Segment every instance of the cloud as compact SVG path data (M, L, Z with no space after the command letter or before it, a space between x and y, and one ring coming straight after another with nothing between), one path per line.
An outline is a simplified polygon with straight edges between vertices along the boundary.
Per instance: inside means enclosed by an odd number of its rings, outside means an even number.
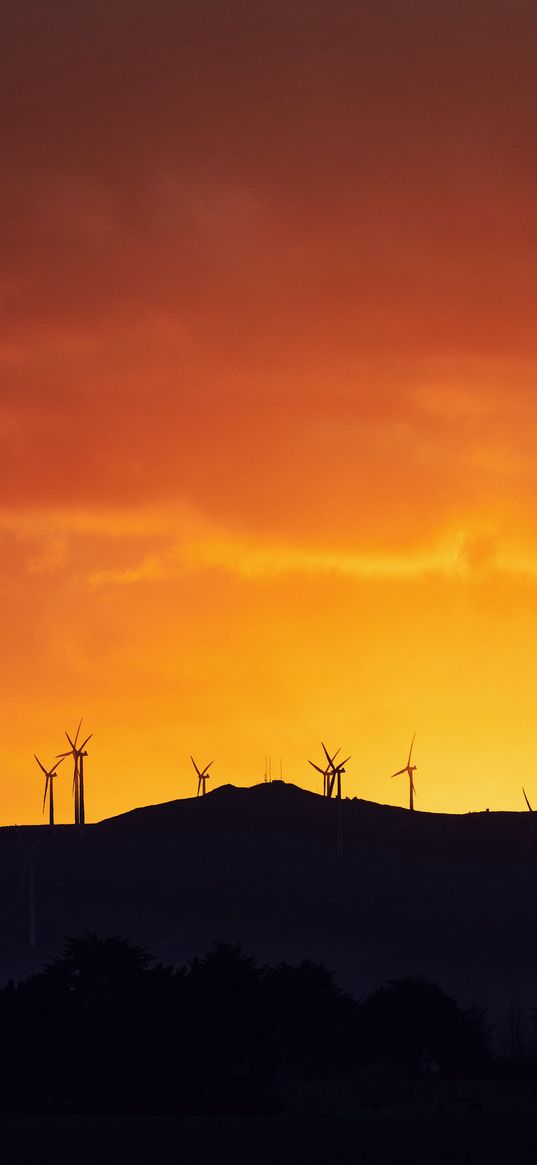
M355 532L353 542L342 545L324 538L281 539L269 531L249 531L236 522L226 525L214 521L211 514L183 504L167 508L150 506L109 509L64 508L55 510L0 511L0 529L4 542L4 560L11 563L10 571L77 579L77 586L90 585L92 589L153 584L214 571L251 582L289 578L329 576L367 581L441 578L464 582L495 577L537 577L537 544L529 525L512 526L504 514L460 513L456 524L427 533L415 526L412 541L370 536L368 531Z
M534 425L536 246L532 141L537 101L531 52L536 12L525 4L452 7L348 2L248 6L240 0L229 3L94 3L92 10L60 0L49 10L35 3L7 6L2 82L6 125L0 344L0 491L6 507L113 511L185 505L208 515L214 524L281 543L319 544L349 555L357 535L376 550L438 540L468 509L507 507L531 511L537 486L529 435Z
M160 553L149 553L136 563L119 569L113 566L105 566L91 572L89 580L92 586L129 586L141 583L154 583L182 577L193 572L214 571L229 573L250 582L283 579L294 576L314 577L322 575L368 581L394 580L402 582L436 577L458 581L476 581L495 576L537 576L537 546L533 550L505 542L499 530L475 527L449 533L436 543L400 552L387 548L383 552L365 547L350 553L340 552L320 547L302 547L237 538L232 532L218 531L200 523L196 532L191 531L189 537L166 545Z
M44 14L37 4L21 5L5 26L3 71L6 187L3 308L6 331L18 335L143 319L147 310L171 310L201 346L209 336L240 351L285 347L303 355L314 333L324 347L376 348L380 340L394 349L534 346L531 292L535 288L532 137L536 101L530 52L536 16L527 6L475 5L463 13L394 3L277 5L253 14L238 0L227 5L159 2L150 8L120 0L112 8L96 3L90 12L61 0Z

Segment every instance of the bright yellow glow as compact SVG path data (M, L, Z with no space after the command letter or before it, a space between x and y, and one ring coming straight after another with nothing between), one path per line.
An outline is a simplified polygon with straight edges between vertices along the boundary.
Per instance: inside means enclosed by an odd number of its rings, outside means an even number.
M184 540L177 540L180 515L128 513L102 514L52 513L1 521L11 537L13 618L6 646L15 665L5 686L5 748L9 773L2 820L39 820L40 777L31 755L34 750L47 761L63 748L62 729L73 730L81 714L94 737L86 764L88 813L91 820L143 803L194 794L195 784L189 753L215 761L209 787L228 782L246 784L262 779L266 755L272 756L273 773L299 784L316 790L318 782L306 759L319 759L320 738L353 754L344 784L346 794L406 805L406 780L389 781L389 774L405 760L410 736L416 727L417 808L439 811L521 807L521 773L531 792L533 692L537 675L535 597L537 559L487 529L442 538L437 549L386 554L315 550L221 532L183 513ZM58 820L71 818L68 762L55 783ZM19 624L25 592L40 601Z

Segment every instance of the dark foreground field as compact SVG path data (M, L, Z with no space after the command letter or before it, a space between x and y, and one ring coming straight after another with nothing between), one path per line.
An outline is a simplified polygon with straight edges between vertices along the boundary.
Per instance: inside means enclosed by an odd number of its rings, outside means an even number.
M396 1165L534 1165L537 1160L537 1117L535 1107L510 1105L480 1110L449 1110L421 1109L315 1117L242 1118L108 1117L0 1117L0 1156L5 1165L31 1165L54 1162L58 1165L138 1165L172 1165L209 1165L228 1161L238 1165Z

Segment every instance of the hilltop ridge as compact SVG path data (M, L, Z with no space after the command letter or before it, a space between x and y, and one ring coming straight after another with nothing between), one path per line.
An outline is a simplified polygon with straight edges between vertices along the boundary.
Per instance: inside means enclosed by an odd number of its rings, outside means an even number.
M275 778L268 782L264 781L248 786L238 785L228 782L208 790L204 799L195 795L135 807L92 824L102 824L130 817L134 814L168 808L181 804L195 804L208 806L217 802L221 806L228 802L236 807L242 799L263 797L270 803L291 805L293 797L296 802L327 805L336 804L336 798L328 800L315 791L304 788L297 783ZM416 818L452 818L456 820L485 816L518 818L527 816L527 811L497 810L473 810L463 813L452 813L414 809ZM393 813L408 816L408 807L373 801L357 796L349 797L343 796L342 805L358 804Z

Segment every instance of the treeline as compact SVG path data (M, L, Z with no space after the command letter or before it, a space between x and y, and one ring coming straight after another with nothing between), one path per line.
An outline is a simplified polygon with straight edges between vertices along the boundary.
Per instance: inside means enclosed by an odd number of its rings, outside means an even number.
M492 1062L487 1031L481 1011L464 1009L436 985L412 978L391 981L360 1002L336 986L332 973L322 965L309 962L260 966L236 946L219 945L181 969L153 965L146 951L118 937L102 939L88 934L67 940L63 952L39 973L18 984L10 983L0 992L0 1107L5 1111L230 1113L272 1112L282 1106L283 1080L326 1082L327 1087L379 1071L394 1072L407 1078L469 1078L486 1073Z

